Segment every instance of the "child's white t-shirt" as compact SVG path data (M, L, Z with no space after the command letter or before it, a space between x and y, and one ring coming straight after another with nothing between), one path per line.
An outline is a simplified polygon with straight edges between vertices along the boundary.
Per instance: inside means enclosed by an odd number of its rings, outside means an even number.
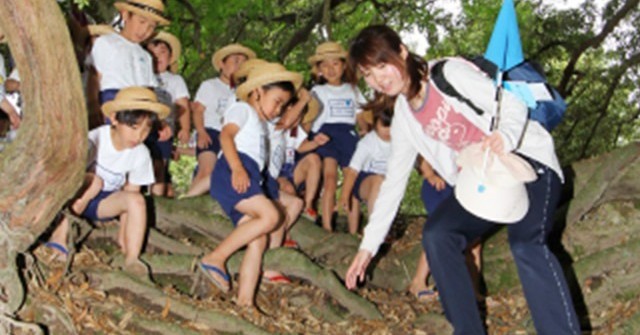
M187 86L182 76L166 71L157 76L158 78L158 86L155 90L159 101L167 105L171 108L171 113L165 120L173 129L175 128L176 110L176 101L183 98L189 99L190 95L188 91Z
M297 132L295 137L291 135L291 130L286 131L284 135L285 145L285 164L295 164L295 157L297 150L300 146L308 137L308 135L302 126L299 125L297 128Z
M105 125L88 132L90 150L89 161L89 170L95 170L96 175L100 177L103 181L103 191L116 191L123 187L127 181L131 184L140 186L153 184L155 181L153 169L149 151L143 143L133 148L119 151L114 147L111 136L110 125Z
M335 86L327 84L314 86L311 92L321 105L321 112L313 123L312 131L316 132L320 129L322 125L334 123L351 124L356 124L356 115L361 112L361 106L365 104L366 100L358 88L346 83L339 86Z
M224 120L224 125L234 123L240 128L234 139L236 150L247 155L257 163L261 172L264 168L266 163L268 151L267 144L267 128L264 122L260 120L255 110L246 102L238 101L229 106L228 111Z
M269 158L268 173L274 178L278 178L285 161L285 152L286 144L284 132L282 129L276 129L277 120L273 120L269 122L264 122L267 124L269 140L268 144Z
M96 70L100 73L100 90L103 91L109 89L120 89L132 86L157 87L157 82L154 72L152 56L143 48L138 44L130 41L123 37L118 33L111 33L97 38L92 49L91 53Z
M218 78L213 78L202 82L195 96L194 102L198 102L205 107L204 116L204 126L207 128L211 128L220 131L222 126L222 120L228 107L235 101L235 91L228 85Z
M358 142L356 149L350 162L349 167L357 171L367 172L384 175L387 169L387 162L388 158L391 154L391 142L383 141L378 135L376 131L371 131Z

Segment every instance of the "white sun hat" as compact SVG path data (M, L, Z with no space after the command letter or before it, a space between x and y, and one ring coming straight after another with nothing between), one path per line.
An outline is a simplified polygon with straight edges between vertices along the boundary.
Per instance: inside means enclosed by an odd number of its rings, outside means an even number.
M481 144L471 144L462 150L457 160L457 164L461 169L458 176L454 191L456 198L467 211L483 219L498 223L511 224L519 222L527 214L529 207L529 199L526 188L525 183L536 180L537 176L534 170L528 162L518 155L511 153L497 155L481 148Z

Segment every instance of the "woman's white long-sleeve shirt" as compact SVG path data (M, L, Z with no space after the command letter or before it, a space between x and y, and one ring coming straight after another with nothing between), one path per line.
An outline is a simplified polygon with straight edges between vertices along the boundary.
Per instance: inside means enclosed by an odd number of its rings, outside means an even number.
M405 192L408 180L418 154L428 161L439 175L451 185L455 185L458 169L456 165L457 152L426 134L417 120L405 96L401 95L396 100L391 127L391 153L388 162L386 175L364 233L360 248L368 251L375 255L387 235ZM563 180L563 175L554 149L553 138L538 122L528 119L528 111L525 105L509 92L503 92L498 131L503 135L505 151L515 151L549 166ZM495 86L491 79L478 71L465 61L449 58L443 69L444 75L460 94L468 98L485 113L479 115L464 103L448 96L444 97L451 106L488 135L495 108ZM522 141L520 147L516 146L522 136Z

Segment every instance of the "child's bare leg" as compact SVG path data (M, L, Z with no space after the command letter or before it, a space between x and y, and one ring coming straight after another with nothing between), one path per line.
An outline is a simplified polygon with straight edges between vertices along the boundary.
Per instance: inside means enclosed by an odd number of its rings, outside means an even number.
M240 306L254 306L255 297L255 293L260 275L262 260L263 255L267 244L267 240L266 236L261 236L248 243L239 271L238 293L237 304Z
M360 187L360 194L364 196L363 200L367 202L368 213L373 212L374 205L379 193L380 187L385 178L381 175L376 175L372 175L366 178L362 183Z
M101 178L92 173L86 173L85 178L84 184L85 188L81 195L72 203L71 209L74 214L79 215L83 213L91 199L95 198L103 188L103 182Z
M294 171L294 185L300 185L304 180L306 189L305 194L305 209L313 208L313 202L317 194L322 170L322 162L320 158L317 154L307 154L298 164L298 165Z
M426 290L428 288L427 283L427 279L429 275L430 271L429 265L428 265L425 252L421 250L421 254L418 261L417 265L416 272L409 286L409 291L413 294L417 296L419 292Z
M113 194L103 200L98 207L97 215L102 218L109 217L120 216L120 225L119 239L123 238L123 243L125 254L125 266L138 261L145 235L146 229L146 204L143 196L139 192L127 191L121 191Z
M245 246L258 237L267 235L277 227L280 215L271 200L263 195L257 195L248 199L242 200L236 205L236 209L245 215L238 223L237 227L210 253L206 255L202 258L202 262L219 268L224 270L227 259L235 252L239 249ZM224 283L224 282L219 274L211 272L211 275L220 277L219 282Z
M478 300L483 300L484 297L481 291L480 283L481 275L481 259L482 245L481 241L476 241L470 245L466 252L467 254L467 263L474 286L475 293Z
M151 185L151 194L158 196L166 196L166 182L167 178L166 171L166 167L167 161L163 159L154 159L153 162L154 168L154 172L156 179L156 183Z
M290 229L291 227L296 221L301 212L304 205L303 200L293 195L287 193L281 192L279 201L284 208L286 216L284 221L286 230Z
M360 202L355 196L351 196L351 207L348 214L348 230L350 234L357 234L358 232L360 217Z
M324 179L323 184L322 201L321 199L322 209L322 225L324 229L330 232L333 231L332 222L335 205L335 195L337 187L337 174L338 164L336 160L332 158L325 158L323 161L323 175Z
M210 151L202 152L198 156L198 171L196 174L188 191L185 195L185 197L191 197L201 195L205 193L209 190L210 186L210 177L212 173L216 163L217 159L216 155Z
M69 232L70 226L69 221L65 216L60 221L58 225L53 232L48 242L53 242L61 245L62 246L67 247L67 239Z

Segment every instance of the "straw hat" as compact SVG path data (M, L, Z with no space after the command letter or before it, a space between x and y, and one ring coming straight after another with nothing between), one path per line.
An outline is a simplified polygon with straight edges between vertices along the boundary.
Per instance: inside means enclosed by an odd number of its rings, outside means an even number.
M88 31L90 36L100 36L110 34L116 32L114 28L110 25L104 24L92 24L87 26Z
M116 112L127 110L146 110L157 114L159 119L164 119L170 114L170 108L166 105L159 102L156 95L152 90L142 87L128 87L119 91L116 95L115 99L107 102L102 107L103 114L107 117L112 118Z
M481 144L477 143L468 146L462 150L458 158L457 162L461 169L458 176L454 191L456 197L462 206L471 213L485 220L507 224L519 222L527 214L529 207L529 200L525 183L533 181L538 177L528 162L516 154L510 153L498 156L482 148Z
M287 71L283 65L276 63L266 63L266 64L255 66L249 73L246 81L237 88L236 95L240 100L246 101L249 95L254 89L273 83L288 81L293 83L296 91L300 88L303 78L301 74L294 72Z
M250 71L257 66L266 64L269 63L265 60L257 58L253 58L246 61L242 63L235 73L233 74L233 78L235 83L239 83L242 79L246 79L247 76Z
M257 57L254 51L240 44L230 44L218 50L212 57L212 63L217 72L219 71L223 64L223 60L228 56L234 54L240 54L245 55L248 59L252 59Z
M148 18L155 21L160 25L167 25L171 22L162 16L164 11L164 3L160 0L127 0L125 1L119 1L114 4L115 8L121 11L129 11L134 13Z
M171 73L176 73L178 69L178 60L181 55L181 44L177 37L167 32L163 31L159 31L152 39L152 41L162 41L166 43L170 46L171 50L171 58L169 61L169 69Z
M316 98L312 98L308 103L307 106L307 110L301 122L303 124L311 123L315 120L319 113L320 108L320 104Z
M317 63L323 61L327 59L332 59L339 58L346 59L348 54L339 43L330 41L321 44L317 46L316 50L314 55L308 58L308 63L315 68L317 65Z

